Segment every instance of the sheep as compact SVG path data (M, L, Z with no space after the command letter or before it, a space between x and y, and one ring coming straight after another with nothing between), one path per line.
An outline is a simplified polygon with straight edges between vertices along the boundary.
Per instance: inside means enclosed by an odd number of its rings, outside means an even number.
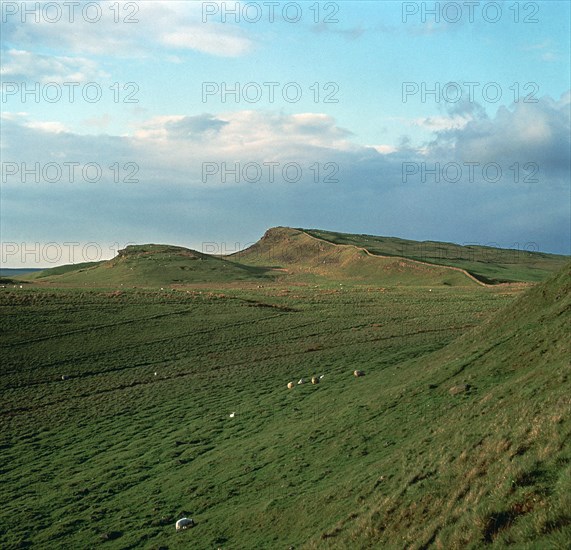
M359 370L355 370L353 374L354 374L355 377L361 377L365 375L364 371Z
M294 386L294 382L289 382L287 385L288 389L293 389L295 385Z
M184 517L177 521L175 526L177 531L178 530L183 530L189 528L194 527L194 523L193 519Z
M319 384L320 380L318 377L312 377L311 382L313 384Z
M236 417L235 416L235 412L231 412L233 413L230 413L229 417L232 418Z
M298 385L301 385L306 383L305 379L303 378L302 378L298 381Z
M320 380L324 378L325 375L323 374L319 376L319 378Z
M68 380L69 378L70 377L66 375L62 375L61 378L63 380Z

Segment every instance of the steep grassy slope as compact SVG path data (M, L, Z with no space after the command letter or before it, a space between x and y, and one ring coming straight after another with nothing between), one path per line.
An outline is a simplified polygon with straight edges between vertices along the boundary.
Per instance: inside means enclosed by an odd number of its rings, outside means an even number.
M148 286L158 286L176 284L187 284L208 282L241 281L266 279L269 270L257 267L246 266L181 247L149 244L150 245L132 245L121 251L112 260L100 262L57 267L27 277L25 279L51 283L82 286L86 285L103 287L123 285Z
M314 281L323 278L336 281L356 281L389 285L405 286L409 285L430 286L446 285L451 286L469 286L478 284L461 271L431 265L427 265L401 258L383 258L374 256L354 246L340 246L312 236L301 230L282 227L269 229L257 243L245 250L228 257L244 264L275 267L286 270L288 280Z
M397 437L411 429L410 424L392 424L393 409L405 406L416 420L411 437L386 457L380 457L376 465L377 477L371 479L366 490L360 489L364 504L355 515L350 514L312 543L309 548L337 547L477 548L490 545L497 547L516 544L518 548L568 548L571 541L571 283L569 265L559 274L531 290L493 318L436 353L402 366L402 373L383 395L383 421L370 413L360 422L378 425L385 437ZM363 388L363 401L371 403L387 380L387 373L377 373Z
M489 246L470 245L464 246L451 243L428 241L414 241L390 237L350 234L312 229L303 231L313 236L333 243L351 245L365 248L371 252L378 255L403 257L436 264L458 267L466 270L483 281L492 283L505 282L536 282L544 280L563 268L569 257L565 256L514 249L505 249Z

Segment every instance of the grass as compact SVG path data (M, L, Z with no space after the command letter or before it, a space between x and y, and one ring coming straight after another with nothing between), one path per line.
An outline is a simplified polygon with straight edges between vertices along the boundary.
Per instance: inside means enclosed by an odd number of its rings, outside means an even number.
M197 283L214 283L228 281L256 281L262 279L269 279L266 275L269 270L259 267L243 265L188 249L174 246L150 244L146 245L132 245L123 250L113 260L61 266L23 277L25 280L71 286L80 286L113 287L124 285L152 286L156 287Z
M571 538L571 446L569 342L570 268L524 293L519 286L384 286L327 279L311 283L264 280L230 286L227 282L169 288L121 288L118 276L115 288L58 288L41 283L0 289L0 334L3 350L3 376L1 380L0 447L2 465L0 545L3 549L22 548L178 548L477 548L482 547L565 548ZM196 528L176 533L173 523L183 514L195 518ZM287 391L286 383L325 373L320 385L305 384ZM131 250L144 262L149 249ZM362 379L351 376L354 369L366 371ZM179 254L159 247L157 254Z
M229 257L246 265L269 266L283 270L287 273L281 279L285 281L321 282L325 280L349 283L381 284L395 286L471 286L478 284L463 272L445 267L418 263L405 258L390 257L386 258L369 254L351 244L341 246L323 239L314 237L305 231L288 228L272 228L254 245Z
M382 237L370 235L358 235L312 229L314 230L301 230L314 237L338 244L351 245L365 248L373 254L402 257L438 265L450 266L464 269L482 281L493 284L509 282L538 282L543 281L562 269L568 260L568 256L557 255L518 249L504 249L493 246L469 245L429 241L415 241L390 237Z
M127 247L114 259L108 261L62 266L25 276L21 279L59 286L114 287L118 285L146 287L160 287L165 285L257 283L272 282L283 284L303 283L310 284L369 284L393 286L472 286L476 284L495 284L505 282L538 282L563 267L566 257L539 253L530 253L482 247L464 247L447 243L421 243L398 239L276 227L271 229L254 245L243 251L224 257L214 256L176 246L148 244Z

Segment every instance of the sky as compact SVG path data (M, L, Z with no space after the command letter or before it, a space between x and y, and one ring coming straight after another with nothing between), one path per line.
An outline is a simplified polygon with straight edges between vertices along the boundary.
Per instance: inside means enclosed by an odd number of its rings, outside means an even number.
M430 2L373 1L297 2L105 1L83 2L2 2L0 239L3 267L43 267L109 258L131 243L165 243L228 254L258 240L268 228L280 225L571 254L570 3L566 1Z

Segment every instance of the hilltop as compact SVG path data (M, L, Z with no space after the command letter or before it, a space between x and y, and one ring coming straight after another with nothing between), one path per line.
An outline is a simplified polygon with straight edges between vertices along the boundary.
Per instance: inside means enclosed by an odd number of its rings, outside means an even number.
M257 243L244 250L228 256L248 265L267 265L286 270L290 278L311 282L323 278L340 282L354 281L389 285L452 286L470 286L476 283L469 275L457 269L421 263L402 257L382 257L371 254L365 249L351 244L340 245L315 237L303 230L281 227L268 230Z
M111 260L63 266L24 276L25 280L54 284L107 287L116 285L155 286L204 284L221 284L273 282L277 284L300 283L349 283L388 286L472 286L476 284L495 284L505 282L538 282L564 266L567 257L546 254L480 247L466 247L445 243L405 241L401 239L337 233L323 231L276 227L268 230L257 243L242 251L226 256L216 256L177 246L149 244L129 246Z
M546 279L563 268L569 258L565 256L521 249L506 249L493 246L469 245L431 241L416 241L390 237L384 237L362 234L351 234L313 229L301 230L317 238L337 244L351 245L364 248L374 255L401 257L428 263L459 268L466 271L483 282L493 284L509 282L538 282ZM533 247L534 243L529 243L528 247Z
M242 265L235 262L182 247L166 245L147 244L145 245L132 245L120 250L115 258L106 261L63 266L47 270L28 276L28 280L55 284L108 286L119 285L154 286L191 284L198 283L215 283L227 281L249 281L267 278L268 270L261 267Z

